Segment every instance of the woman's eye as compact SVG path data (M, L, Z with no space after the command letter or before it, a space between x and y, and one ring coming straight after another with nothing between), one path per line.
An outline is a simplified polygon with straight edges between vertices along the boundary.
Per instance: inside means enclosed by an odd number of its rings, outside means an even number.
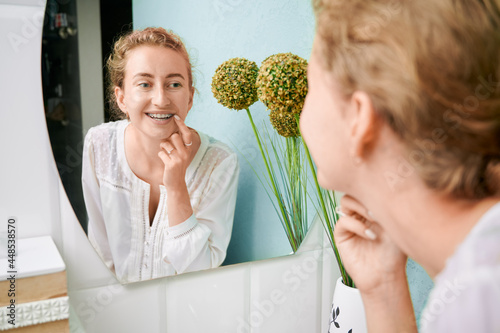
M150 87L150 84L148 83L140 83L139 86L143 88L147 88Z
M171 87L176 88L181 87L181 84L177 82L173 82L175 83L171 83L170 86Z

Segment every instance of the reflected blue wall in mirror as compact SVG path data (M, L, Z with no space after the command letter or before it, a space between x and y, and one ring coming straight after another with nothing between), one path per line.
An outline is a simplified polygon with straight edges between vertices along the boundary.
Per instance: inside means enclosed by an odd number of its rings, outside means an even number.
M257 168L263 167L262 160L245 111L238 112L225 108L214 99L210 89L211 80L216 68L224 61L234 57L243 57L256 62L258 67L267 56L277 53L290 52L309 60L314 34L314 17L310 0L257 0L253 1L233 0L185 0L181 1L149 0L134 0L133 5L134 30L151 26L160 26L174 31L183 39L193 60L196 89L199 90L187 120L188 125L229 144L239 155L241 170L233 233L225 264L229 264L285 255L292 251L277 215L265 191L245 157ZM256 102L250 109L257 125L268 122L268 112L261 102ZM311 205L308 210L311 220L315 211Z

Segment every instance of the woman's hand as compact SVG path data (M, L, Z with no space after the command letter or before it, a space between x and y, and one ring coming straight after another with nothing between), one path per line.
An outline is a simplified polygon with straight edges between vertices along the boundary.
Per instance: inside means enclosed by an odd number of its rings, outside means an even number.
M193 145L193 133L185 124L181 118L175 115L174 118L179 129L179 133L173 133L168 140L160 145L162 150L158 153L165 166L163 177L163 183L167 190L168 199L167 202L167 211L169 222L169 226L175 226L187 220L193 213L185 180L186 171L194 156L192 149Z
M340 213L341 217L336 225L334 237L345 267L361 293L372 293L390 286L395 280L406 279L405 271L407 256L397 247L378 223L374 221L367 209L358 201L349 195L345 195L341 200Z
M167 141L161 144L161 150L158 155L162 160L165 166L164 170L163 181L164 186L168 189L172 189L185 187L185 177L186 171L193 158L191 148L192 143L193 145L193 134L189 128L185 124L183 120L175 114L174 119L179 129L179 133L173 133Z
M386 333L407 332L417 333L416 323L406 276L406 265L407 257L395 244L362 204L351 196L347 195L341 199L340 218L336 225L334 237L342 259L346 269L354 281L363 299L368 329L369 332L382 332Z

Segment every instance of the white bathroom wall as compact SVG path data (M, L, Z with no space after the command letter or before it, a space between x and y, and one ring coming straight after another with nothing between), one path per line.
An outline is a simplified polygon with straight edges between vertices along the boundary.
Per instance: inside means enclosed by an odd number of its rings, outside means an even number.
M36 0L10 1L0 0L0 7L0 117L0 140L1 144L0 185L0 226L5 229L8 216L16 217L17 236L21 238L51 234L58 245L61 244L61 232L59 226L59 208L57 180L58 174L54 166L45 124L41 84L40 65L41 43L41 29L43 22L45 1Z

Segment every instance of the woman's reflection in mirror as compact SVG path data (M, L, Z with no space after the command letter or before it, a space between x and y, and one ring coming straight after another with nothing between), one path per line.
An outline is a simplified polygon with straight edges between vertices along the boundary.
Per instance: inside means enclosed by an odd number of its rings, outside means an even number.
M87 133L84 146L82 179L84 196L89 217L88 238L102 259L122 283L138 281L216 267L223 262L232 231L239 171L237 156L228 146L200 132L186 126L184 121L193 104L194 89L190 59L185 47L178 36L162 28L148 28L130 32L117 40L107 63L109 75L109 98L121 120L102 124L92 128Z

